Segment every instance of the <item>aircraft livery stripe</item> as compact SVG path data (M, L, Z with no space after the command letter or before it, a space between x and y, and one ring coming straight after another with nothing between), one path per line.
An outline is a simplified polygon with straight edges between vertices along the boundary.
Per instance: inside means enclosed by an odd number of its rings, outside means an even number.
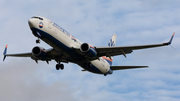
M106 60L108 60L112 62L114 60L109 58L108 58L104 56L102 58Z

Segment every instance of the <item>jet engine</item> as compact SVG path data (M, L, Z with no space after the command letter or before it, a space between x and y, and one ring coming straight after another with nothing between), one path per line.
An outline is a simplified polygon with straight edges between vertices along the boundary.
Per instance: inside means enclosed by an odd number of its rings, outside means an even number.
M35 58L39 60L49 60L47 53L47 52L44 48L36 46L36 48L35 46L32 50L32 54L34 57Z
M80 48L81 52L90 58L94 57L98 54L97 53L96 49L92 46L86 43L83 43Z

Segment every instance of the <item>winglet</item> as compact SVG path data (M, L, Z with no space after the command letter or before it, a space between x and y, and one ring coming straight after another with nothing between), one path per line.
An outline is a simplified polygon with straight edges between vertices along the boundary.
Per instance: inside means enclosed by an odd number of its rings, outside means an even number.
M170 45L172 42L173 38L175 34L175 32L174 32L169 42L165 43L162 44L166 45Z
M5 60L7 51L7 46L9 45L6 45L3 55L4 55L3 62Z
M168 43L169 46L172 42L173 38L175 34L175 32L174 32L169 42Z

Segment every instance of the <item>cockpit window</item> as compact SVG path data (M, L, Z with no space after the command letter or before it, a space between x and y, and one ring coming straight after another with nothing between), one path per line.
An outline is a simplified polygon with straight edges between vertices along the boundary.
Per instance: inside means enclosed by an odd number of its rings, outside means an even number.
M42 20L44 19L40 17L34 17L36 16L32 17L32 18L36 18Z

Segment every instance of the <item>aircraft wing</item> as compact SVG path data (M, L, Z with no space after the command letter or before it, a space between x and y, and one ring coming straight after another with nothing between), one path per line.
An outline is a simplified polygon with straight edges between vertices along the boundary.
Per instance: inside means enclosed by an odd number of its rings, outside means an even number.
M111 70L119 70L130 69L143 68L147 68L149 66L111 66Z
M22 53L20 54L3 54L6 56L19 57L31 57L32 55L32 53Z
M107 47L95 47L96 50L98 54L98 57L105 56L109 57L111 56L120 55L124 55L126 58L126 54L133 52L133 50L143 49L150 48L165 46L170 45L172 43L172 39L173 39L175 33L174 32L169 42L164 43L160 44L143 45L133 46L121 46Z
M51 59L57 60L61 60L61 62L63 62L67 63L68 62L67 59L60 57L62 56L58 53L59 52L52 48L49 49L47 49L46 52L48 56L48 57L51 61ZM7 45L6 45L3 55L4 55L3 62L7 56L16 57L28 57L33 58L31 59L38 61L36 60L41 60L33 56L32 52L25 53L13 54L7 54Z
M32 53L27 53L15 54L6 54L7 52L7 45L6 45L3 55L4 55L3 62L5 60L6 56L19 57L32 57Z
M32 53L23 53L19 54L4 54L3 62L5 60L6 56L19 57L32 57Z

